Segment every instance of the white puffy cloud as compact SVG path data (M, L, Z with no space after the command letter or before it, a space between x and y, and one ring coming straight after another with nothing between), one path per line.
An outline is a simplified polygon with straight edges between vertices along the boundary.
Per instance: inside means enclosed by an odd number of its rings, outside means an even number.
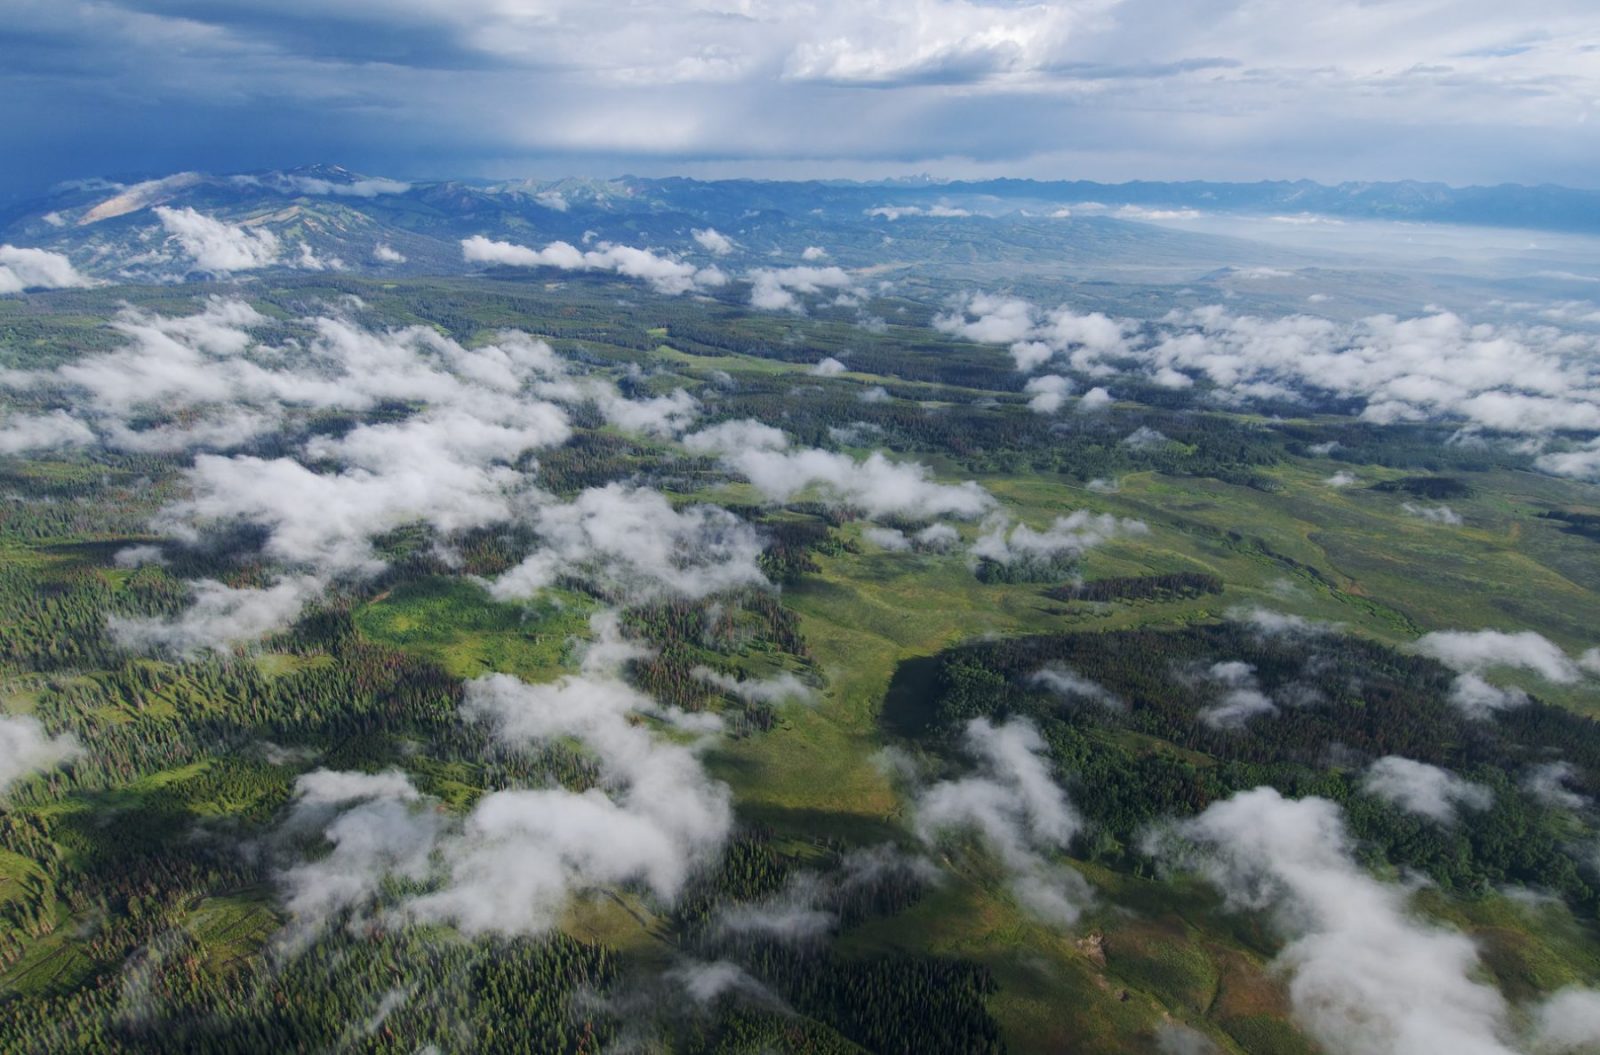
M865 540L882 549L893 552L902 552L911 550L913 541L903 533L896 529L873 526L863 530L862 535Z
M320 595L326 584L311 575L287 578L265 588L235 588L207 578L190 583L192 605L173 618L110 616L107 629L120 646L138 651L168 652L187 657L209 649L222 651L235 642L256 640L294 621L306 603Z
M12 454L89 445L96 441L95 433L84 423L65 411L57 410L38 415L22 414L7 418L0 427L0 454Z
M720 672L704 666L697 666L690 671L694 677L736 697L750 702L777 703L790 701L808 703L815 700L815 691L806 683L792 673L785 671L763 678L742 678Z
M1339 470L1323 480L1325 485L1338 489L1349 487L1359 483L1359 478L1349 471Z
M469 683L465 708L508 743L535 743L570 737L581 742L598 763L605 787L573 792L557 788L493 793L479 802L447 856L449 876L445 889L413 901L410 911L422 917L448 920L468 931L541 931L555 924L570 892L600 886L639 882L664 901L674 898L695 867L719 850L732 824L730 792L703 771L693 747L663 739L637 720L640 716L679 718L604 669L604 660L549 684L530 685L505 675L489 675Z
M851 276L838 266L795 266L775 269L757 269L748 275L752 284L750 304L758 309L800 311L804 308L796 294L815 294L827 290L849 290L852 284Z
M1009 345L1019 369L1034 370L1055 361L1092 375L1129 368L1166 387L1189 387L1197 376L1212 384L1215 398L1231 403L1267 399L1295 401L1313 393L1359 400L1362 418L1377 424L1450 418L1491 429L1538 434L1559 430L1600 430L1600 336L1548 326L1474 324L1446 311L1405 320L1384 314L1346 323L1301 314L1275 318L1232 314L1220 305L1173 312L1146 329L1099 314L1081 315L1065 307L1048 312L1020 298L974 293L933 322L942 331L978 342ZM1544 455L1540 464L1548 471L1585 477L1593 471L1590 447Z
M1206 676L1222 690L1218 701L1201 709L1197 717L1207 725L1220 729L1241 729L1252 717L1277 713L1277 704L1260 689L1253 665L1239 661L1224 661L1211 664Z
M1391 754L1377 760L1368 769L1362 781L1363 790L1411 812L1448 824L1456 819L1458 806L1480 811L1492 805L1492 791L1435 766Z
M1082 412L1090 413L1102 410L1110 406L1116 401L1106 388L1097 386L1086 391L1079 401L1077 409Z
M159 206L154 210L164 228L199 268L208 271L226 273L257 269L271 265L278 260L282 244L276 234L264 227L248 227L224 222L203 214L190 207L175 209Z
M914 803L916 832L926 841L933 841L942 831L959 830L975 831L1011 874L1011 891L1022 906L1049 922L1064 926L1075 922L1092 896L1087 884L1078 873L1048 857L1065 849L1081 827L1081 819L1050 774L1043 740L1032 724L1021 718L996 727L986 719L975 719L965 728L964 745L978 764L978 773L935 783L921 790Z
M315 860L295 863L277 877L285 890L285 905L294 926L291 937L303 938L341 911L358 908L372 899L386 877L392 875L421 880L431 871L431 857L444 823L431 804L424 801L405 775L395 771L377 774L323 770L307 773L296 780L295 799L284 827L291 832L318 832L331 846L330 852Z
M978 293L959 303L951 312L935 316L932 323L937 330L981 343L1006 344L1022 341L1034 332L1037 312L1030 302L1017 298Z
M375 261L385 264L398 264L407 262L407 258L404 254L385 243L379 243L373 249L372 256Z
M808 246L801 252L801 258L808 262L814 262L826 259L829 255L826 249L819 246Z
M639 248L602 242L595 249L583 250L562 241L552 242L540 250L502 241L494 241L480 235L461 240L463 258L469 262L521 267L550 267L562 270L605 271L645 281L658 292L673 295L724 285L729 279L717 268L702 268Z
M37 719L27 715L0 715L0 792L24 777L55 767L81 753L81 747L71 733L53 737L49 736Z
M1557 761L1542 764L1532 768L1523 780L1524 787L1535 797L1548 805L1566 809L1579 809L1588 804L1587 798L1568 789L1565 784L1577 774L1570 763Z
M1029 675L1029 683L1047 690L1069 701L1087 701L1112 710L1120 710L1125 706L1120 699L1109 690L1079 673L1059 664L1050 664Z
M1228 619L1246 625L1258 635L1267 638L1301 637L1326 633L1336 625L1258 606L1242 606L1231 608L1225 613Z
M1464 522L1462 517L1447 505L1427 506L1409 502L1404 502L1401 507L1406 513L1429 522L1449 526L1460 526Z
M1543 471L1556 475L1594 481L1600 479L1600 437L1569 450L1548 452L1537 457L1534 463Z
M836 358L829 356L820 360L808 371L815 376L829 377L838 375L848 371L846 365Z
M859 461L841 453L812 449L789 451L748 449L726 455L725 464L747 479L770 501L786 501L806 489L815 489L823 500L859 509L871 516L902 515L922 518L942 516L975 517L993 507L994 499L973 480L954 485L935 483L928 468L918 463L892 461L878 451Z
M20 292L26 289L56 289L88 286L94 283L77 271L65 255L40 249L21 247L4 244L0 246L0 295Z
M1028 405L1034 412L1045 414L1053 414L1059 410L1074 389L1072 382L1066 377L1058 375L1044 375L1029 379L1024 386L1024 392L1033 396Z
M1581 677L1580 667L1556 645L1535 631L1507 632L1491 630L1474 631L1441 631L1429 633L1416 641L1412 647L1417 653L1436 659L1457 672L1476 673L1497 667L1529 670L1554 683L1571 684Z
M1554 994L1535 1010L1534 1051L1542 1055L1575 1055L1600 1048L1600 991L1569 986Z
M299 254L295 262L298 267L304 270L316 272L327 271L341 271L347 267L341 258L334 256L324 258L318 254L309 242L301 242L299 246Z
M764 545L750 525L717 506L693 505L677 511L660 492L615 483L584 491L570 503L549 502L534 508L530 520L542 543L534 553L490 584L491 594L502 599L527 597L554 583L562 574L582 574L596 585L634 599L664 595L699 597L738 587L766 583L757 561Z
M714 255L727 255L734 250L735 244L731 239L710 227L703 229L695 229L691 232L694 239L702 248Z
M1050 561L1061 558L1075 559L1087 551L1120 535L1144 535L1149 529L1142 521L1078 510L1064 516L1058 517L1043 531L1036 530L1023 523L1012 523L1007 517L998 516L984 524L984 529L969 551L976 558L1007 564L1023 561Z
M704 773L696 747L656 734L647 719L703 734L717 730L715 716L690 715L660 706L622 681L614 672L618 659L643 652L619 637L614 616L595 619L596 640L587 651L581 671L535 686L504 675L489 675L467 683L464 711L503 742L520 747L569 739L580 743L598 767L602 785L577 792L558 787L497 791L483 797L463 819L449 818L399 773L364 774L321 771L301 777L286 828L291 832L320 831L332 846L331 853L282 872L287 908L303 930L341 910L359 908L374 899L387 875L424 881L430 889L405 898L390 910L414 919L450 923L468 933L539 934L557 925L571 895L601 888L637 886L670 903L693 871L711 860L725 841L733 819L728 788Z
M1233 908L1269 910L1288 941L1273 963L1286 974L1295 1019L1332 1055L1411 1055L1423 1051L1447 1051L1479 1055L1514 1055L1506 1002L1496 990L1478 979L1482 969L1475 944L1464 934L1423 921L1407 910L1407 888L1376 881L1357 865L1338 807L1324 799L1287 800L1271 787L1237 794L1174 828L1191 846L1187 852L1153 837L1147 847L1176 857L1217 885Z
M969 210L944 204L937 204L926 207L913 205L903 206L878 206L865 210L865 216L893 221L905 217L954 218L969 217L973 214Z
M298 175L289 175L282 178L298 193L316 196L339 196L363 198L373 198L386 195L397 195L407 193L411 188L410 184L402 181L379 177L360 178L346 182L328 180Z
M239 519L260 525L270 532L264 549L271 555L292 564L309 566L331 573L371 574L383 566L371 548L371 537L416 522L427 522L445 533L509 520L513 509L510 493L521 477L508 467L469 466L441 451L429 452L427 460L407 464L402 458L428 431L365 425L370 458L388 461L386 469L351 468L332 473L317 473L293 458L198 456L186 477L194 494L167 507L156 523L178 537L195 540L205 528Z
M781 450L788 447L788 439L781 430L752 419L725 422L682 436L681 444L692 453L730 455L747 450Z
M1162 447L1169 443L1169 438L1158 430L1150 427L1141 425L1122 439L1120 444L1136 451L1148 451Z
M937 869L924 857L908 855L889 843L852 850L844 855L837 868L829 872L795 871L779 891L758 901L744 902L723 908L715 917L715 929L723 935L755 934L791 943L801 943L820 938L839 926L839 903L854 893L891 876L900 882L925 883L937 879Z

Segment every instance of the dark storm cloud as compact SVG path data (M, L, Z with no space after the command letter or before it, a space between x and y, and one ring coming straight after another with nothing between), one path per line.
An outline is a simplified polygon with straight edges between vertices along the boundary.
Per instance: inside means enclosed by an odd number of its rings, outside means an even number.
M70 175L197 168L219 171L333 160L388 175L699 170L864 175L924 166L952 174L1176 178L1287 176L1593 182L1600 75L1591 54L1600 18L1580 0L1542 0L1512 11L1478 0L1451 5L1405 0L1379 5L1337 0L1310 9L1285 1L1087 0L1036 4L946 0L780 3L775 0L291 0L220 5L188 0L16 0L0 33L0 110L17 163L0 170L0 189L34 188Z

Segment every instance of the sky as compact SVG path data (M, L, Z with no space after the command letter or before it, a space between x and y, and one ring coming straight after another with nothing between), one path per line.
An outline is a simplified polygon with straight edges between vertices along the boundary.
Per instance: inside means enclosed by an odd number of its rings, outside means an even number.
M1589 0L1076 0L1052 3L959 0L0 0L0 124L7 140L0 195L31 194L59 180L96 176L134 178L188 169L229 172L327 162L396 178L651 175L871 178L912 174L1106 179L1433 179L1457 184L1507 182L1600 185L1600 6Z

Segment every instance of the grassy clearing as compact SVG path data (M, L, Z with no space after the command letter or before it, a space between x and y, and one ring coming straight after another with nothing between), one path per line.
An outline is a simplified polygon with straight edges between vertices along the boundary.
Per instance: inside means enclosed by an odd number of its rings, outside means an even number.
M410 651L439 663L452 676L465 679L491 672L508 672L529 681L547 681L564 667L573 637L586 636L591 603L575 595L546 590L539 600L525 605L500 604L491 599L481 586L468 580L440 576L408 582L364 605L354 616L357 627L372 640Z

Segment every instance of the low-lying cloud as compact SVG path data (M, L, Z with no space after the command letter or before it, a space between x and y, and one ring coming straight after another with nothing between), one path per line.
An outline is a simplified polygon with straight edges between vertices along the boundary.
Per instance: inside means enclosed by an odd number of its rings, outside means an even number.
M81 746L70 733L51 737L38 720L28 715L0 715L0 792L27 776L53 768L81 753Z
M1547 326L1473 324L1448 311L1407 319L1382 314L1348 323L1302 315L1273 318L1233 314L1221 306L1175 311L1147 326L1063 307L1047 311L1019 298L978 293L967 296L933 321L939 330L977 342L1008 345L1019 370L1032 371L1054 362L1094 377L1130 369L1167 388L1188 388L1203 379L1222 403L1274 400L1301 402L1311 395L1359 401L1361 419L1381 424L1446 418L1501 431L1543 435L1559 430L1600 430L1600 336ZM1547 470L1585 476L1592 470L1589 447L1545 456Z
M201 213L191 207L176 209L158 205L154 210L163 227L199 269L224 274L267 267L278 261L282 245L277 235L263 226L248 227L219 220Z
M1066 926L1075 922L1093 897L1088 884L1078 873L1049 857L1065 850L1082 826L1081 819L1051 775L1044 742L1035 727L1023 718L995 726L986 719L975 719L966 726L963 745L979 766L976 774L935 783L921 790L914 803L916 832L928 843L946 831L975 831L1010 873L1012 894L1024 908L1050 923Z
M1147 839L1147 849L1204 875L1225 894L1232 908L1269 911L1287 942L1273 964L1286 974L1295 1019L1332 1055L1410 1055L1422 1051L1447 1051L1485 1055L1512 1055L1519 1050L1508 1005L1500 993L1484 982L1476 944L1464 934L1420 919L1407 908L1408 888L1375 880L1358 865L1338 806L1322 798L1286 799L1274 789L1263 786L1211 805L1202 814ZM1551 1016L1544 1036L1557 1038L1567 1023L1580 1020L1592 1004L1566 995L1535 1014ZM1527 1041L1538 1051L1538 1036Z
M716 267L703 268L640 248L602 243L592 250L582 250L564 241L553 242L538 250L504 241L494 241L480 235L461 240L463 256L467 262L519 267L548 267L561 270L610 272L647 282L657 292L672 295L719 287L727 283L728 277Z
M79 273L65 255L40 249L20 247L5 244L0 246L0 295L16 293L29 289L57 289L90 286L93 281Z

